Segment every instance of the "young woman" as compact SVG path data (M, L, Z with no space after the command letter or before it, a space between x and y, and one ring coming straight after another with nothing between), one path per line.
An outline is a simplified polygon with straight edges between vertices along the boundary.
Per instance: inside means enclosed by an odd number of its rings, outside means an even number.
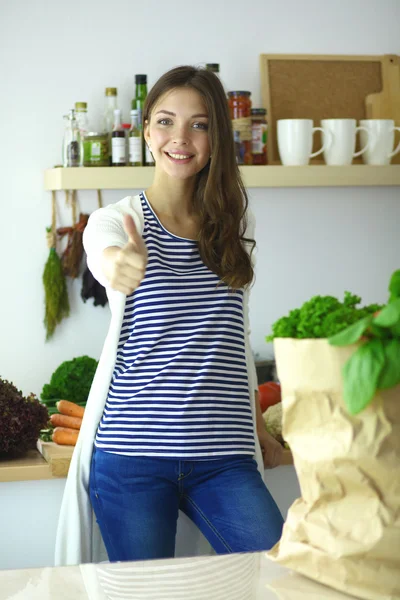
M257 395L257 383L248 336L248 290L254 276L251 255L254 245L251 218L247 209L248 202L235 159L234 144L225 93L217 76L207 70L181 66L164 74L149 92L144 110L144 134L156 162L154 183L143 193L94 212L83 236L89 265L95 277L108 288L112 316L110 328L91 390L79 439L70 468L59 524L56 555L57 565L99 560L100 535L96 523L92 529L92 508L110 561L173 557L179 509L186 514L219 553L265 550L275 545L281 534L283 519L262 478L263 468L279 465L282 448L265 430Z

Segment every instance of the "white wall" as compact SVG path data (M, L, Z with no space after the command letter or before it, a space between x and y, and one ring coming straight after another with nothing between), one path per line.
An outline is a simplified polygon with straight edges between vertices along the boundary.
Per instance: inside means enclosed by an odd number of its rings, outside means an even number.
M75 101L87 101L95 123L101 113L105 86L118 86L120 104L127 116L136 73L148 73L150 86L165 70L182 63L220 62L226 88L252 90L254 105L261 105L258 58L260 53L382 54L399 52L400 3L396 0L315 0L253 1L247 5L240 0L205 0L195 3L185 1L121 0L115 4L104 0L34 0L0 0L0 215L0 258L1 262L0 299L0 375L14 381L24 392L38 392L61 361L86 353L98 358L108 322L108 309L85 304L79 298L80 281L70 285L72 316L61 325L51 343L44 343L42 271L47 257L44 228L50 223L50 195L43 191L43 170L60 162L62 117ZM251 203L257 218L258 276L251 302L253 349L265 358L271 353L263 338L276 318L316 293L341 294L346 288L361 294L366 301L385 301L388 276L399 265L400 245L400 196L398 188L302 189L251 190ZM96 206L95 192L78 193L82 211L92 211ZM59 198L59 225L69 225L71 217ZM103 194L106 204L121 198L122 192L112 191Z

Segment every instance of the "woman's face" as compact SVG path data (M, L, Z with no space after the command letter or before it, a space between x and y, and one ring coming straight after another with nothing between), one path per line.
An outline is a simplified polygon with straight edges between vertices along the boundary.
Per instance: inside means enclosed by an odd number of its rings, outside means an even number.
M210 149L208 133L208 116L206 107L202 98L196 90L189 88L176 88L161 96L153 108L150 117L150 121L145 124L145 138L151 149L156 165L156 170L162 170L171 177L175 178L184 179L192 177L202 170L209 160L210 156Z

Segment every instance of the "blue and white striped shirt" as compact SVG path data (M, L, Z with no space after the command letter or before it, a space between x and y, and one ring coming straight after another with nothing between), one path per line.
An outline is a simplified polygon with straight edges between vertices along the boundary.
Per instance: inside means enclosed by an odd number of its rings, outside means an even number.
M186 459L222 458L231 455L253 455L255 451L254 435L246 368L243 314L243 290L231 291L201 260L197 242L177 236L167 231L160 222L143 192L141 196L144 218L143 238L148 250L148 263L145 276L138 288L127 298L115 366L103 415L96 435L95 444L100 450L127 455L143 455Z

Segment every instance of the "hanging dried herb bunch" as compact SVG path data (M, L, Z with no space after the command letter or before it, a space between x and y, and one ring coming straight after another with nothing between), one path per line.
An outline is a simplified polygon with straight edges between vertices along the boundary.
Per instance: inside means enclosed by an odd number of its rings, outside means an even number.
M46 341L50 339L54 333L56 326L60 323L63 318L69 316L70 308L66 283L61 262L55 247L55 238L52 228L47 228L48 238L48 242L50 249L50 253L43 272L43 282L45 293L45 315L44 322L46 330Z

